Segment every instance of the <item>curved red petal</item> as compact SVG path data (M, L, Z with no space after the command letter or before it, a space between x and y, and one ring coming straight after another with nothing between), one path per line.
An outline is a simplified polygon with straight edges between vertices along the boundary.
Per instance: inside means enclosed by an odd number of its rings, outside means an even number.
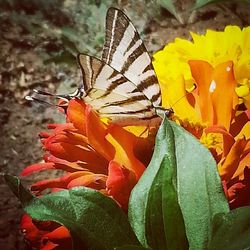
M111 196L126 210L128 205L128 202L131 191L136 183L137 182L134 173L120 166L117 162L113 161L111 161L109 165L109 172L107 182L106 182L108 193Z

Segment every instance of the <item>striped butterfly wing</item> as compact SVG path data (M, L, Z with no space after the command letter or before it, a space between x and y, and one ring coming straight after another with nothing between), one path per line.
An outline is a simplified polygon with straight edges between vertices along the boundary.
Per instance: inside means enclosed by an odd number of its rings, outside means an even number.
M96 110L97 110L101 117L111 118L112 122L129 125L136 124L143 124L155 118L157 123L158 117L156 111L151 102L145 95L145 94L138 89L137 86L128 79L122 74L107 64L97 58L82 54L78 54L78 61L82 71L83 81L83 85L88 87L85 90L85 96L82 97L84 101L92 106Z
M152 103L156 107L161 105L161 93L157 78L154 71L150 57L137 31L127 16L122 11L115 8L109 8L106 18L106 32L105 43L103 49L102 60L109 65L122 74L138 87L136 88L143 93Z

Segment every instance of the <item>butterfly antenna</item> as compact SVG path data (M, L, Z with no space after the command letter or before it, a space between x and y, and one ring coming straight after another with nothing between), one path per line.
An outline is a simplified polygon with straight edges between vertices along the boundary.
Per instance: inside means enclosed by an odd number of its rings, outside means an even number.
M66 113L67 107L68 106L62 105L54 104L38 98L31 96L25 96L25 99L29 101L36 102L44 105L44 104L52 108L62 108Z
M175 105L183 98L190 94L191 94L191 92L187 92L186 94L182 96L173 103L169 108L157 107L158 113L158 115L163 116L164 113L167 117L170 117L174 112L173 108L174 106ZM194 90L196 88L196 84L195 86Z
M175 101L171 106L171 108L175 105L182 99L187 96L187 94L190 94L188 93L186 94L184 95Z
M170 108L171 108L175 105L183 98L187 96L193 92L187 92L186 94L182 96L173 103ZM196 84L194 88L195 90L196 88Z
M51 107L64 107L61 105L53 104L44 100L31 96L25 96L25 99L29 101L33 101L38 103L45 104Z
M33 89L33 92L39 95L48 96L54 97L54 98L58 99L62 99L68 102L71 98L72 99L73 98L69 95L60 95L54 94L47 92L41 90Z
M79 86L73 93L69 94L53 94L49 92L44 91L35 89L33 89L33 93L34 92L39 95L49 96L54 97L58 99L62 99L68 102L70 100L77 97L80 98L84 95L83 88L82 86Z

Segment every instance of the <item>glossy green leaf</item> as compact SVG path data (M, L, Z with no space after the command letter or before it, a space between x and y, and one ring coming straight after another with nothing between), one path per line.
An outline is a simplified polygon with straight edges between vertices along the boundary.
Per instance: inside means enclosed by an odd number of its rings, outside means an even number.
M210 241L208 249L211 250L218 250L216 249L226 250L250 249L250 206L238 208L226 214L218 214L214 217L213 224L213 233L211 241Z
M132 192L129 204L129 216L131 224L136 234L142 245L146 247L151 246L154 250L159 249L188 249L188 244L185 233L185 228L181 211L178 202L176 177L177 179L176 164L174 138L172 127L166 118L157 135L155 150L151 161L145 172Z
M167 220L165 214L167 210L171 210L173 205L165 201L165 196L169 196L173 193L177 193L182 214L184 219L186 232L189 244L189 249L205 249L211 236L212 226L212 218L217 213L227 213L229 209L222 187L216 164L210 152L194 137L175 123L165 119L161 126L157 135L155 151L149 166L132 192L129 210L129 216L134 230L143 246L147 246L149 237L153 237L155 230L160 234L159 241L163 242L163 234L167 235L167 229L172 228L176 231L182 232L183 228L179 223L181 216L180 212L174 215L173 221ZM169 182L167 171L163 169L171 167L177 169L177 192L174 183L171 190L170 183L160 190L159 186ZM181 242L180 234L176 234L175 241ZM161 183L155 188L156 180L161 177ZM155 203L161 201L162 206L161 210ZM159 200L155 199L153 205L151 196L155 196ZM159 221L156 225L148 223L153 221L157 222L157 218ZM175 170L171 180L175 182ZM162 247L157 249L164 249L165 245L162 242ZM152 228L150 232L148 228L150 224ZM165 236L167 241L170 239ZM158 223L161 219L162 223ZM164 228L162 227L163 222Z
M70 231L73 241L73 249L94 249L92 250L112 249L119 246L128 245L139 245L139 244L131 228L126 216L123 212L113 200L92 189L82 187L78 187L49 194L38 199L31 195L21 184L17 177L9 176L6 175L5 178L9 186L21 201L24 206L24 209L32 218L43 221L55 221L67 227Z

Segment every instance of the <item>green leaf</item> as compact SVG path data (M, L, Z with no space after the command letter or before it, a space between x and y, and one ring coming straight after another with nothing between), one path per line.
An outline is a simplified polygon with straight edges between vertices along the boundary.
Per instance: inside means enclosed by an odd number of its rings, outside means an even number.
M213 235L208 248L210 250L218 250L216 249L226 250L250 249L250 206L238 208L226 214L219 214L215 215L213 222Z
M177 176L176 169L176 164L174 138L173 130L169 122L165 119L163 124L160 128L157 135L155 150L150 164L138 183L133 190L130 198L129 207L129 216L131 224L139 239L142 245L146 247L150 246L154 249L188 249L188 244L185 233L185 228L181 211L178 202L176 180Z
M176 149L177 168L178 177L177 175L178 185L178 196L185 223L190 249L204 249L207 245L208 240L211 238L212 224L212 220L215 214L220 213L225 213L229 212L229 208L228 203L223 191L220 178L217 169L217 165L213 157L207 148L206 148L192 135L176 124L172 122L171 123L174 133Z
M6 182L12 191L21 202L23 206L25 206L29 204L35 197L26 189L21 184L19 178L6 174L4 174L4 178Z
M166 220L166 210L171 209L172 203L166 203L166 196L176 193L175 185L169 183L168 174L164 168L172 167L177 170L177 190L178 200L184 220L186 232L189 244L189 249L205 249L211 236L212 226L212 219L215 214L220 213L227 213L229 210L228 204L223 191L220 178L218 174L216 164L210 152L194 137L174 122L170 122L165 119L162 124L157 134L155 151L152 159L147 169L132 192L129 208L129 218L136 234L143 246L147 246L148 238L152 236L146 227L152 219L151 217L163 218L162 223L166 226L162 229L162 224L152 224L152 234L154 230L162 232L159 238L163 238L162 234L165 230L175 228L176 231L180 230L176 237L175 241L180 242L183 228L177 220L181 221L181 212L176 213L176 221ZM156 184L155 179L159 178L162 177L161 186L164 182L168 183L167 187L161 189L160 194L157 194L161 188L153 187ZM152 199L152 195L162 201L162 209L157 208L157 204L151 204ZM176 177L172 176L173 183ZM170 239L166 237L167 241Z
M6 181L18 198L21 197L21 201L24 206L25 212L29 214L32 218L43 221L55 221L67 227L70 231L73 241L73 249L94 249L92 250L112 249L119 246L128 245L139 245L139 244L131 228L126 216L123 212L113 200L92 189L82 187L78 187L58 192L45 195L38 199L31 195L21 184L17 177L5 176Z

